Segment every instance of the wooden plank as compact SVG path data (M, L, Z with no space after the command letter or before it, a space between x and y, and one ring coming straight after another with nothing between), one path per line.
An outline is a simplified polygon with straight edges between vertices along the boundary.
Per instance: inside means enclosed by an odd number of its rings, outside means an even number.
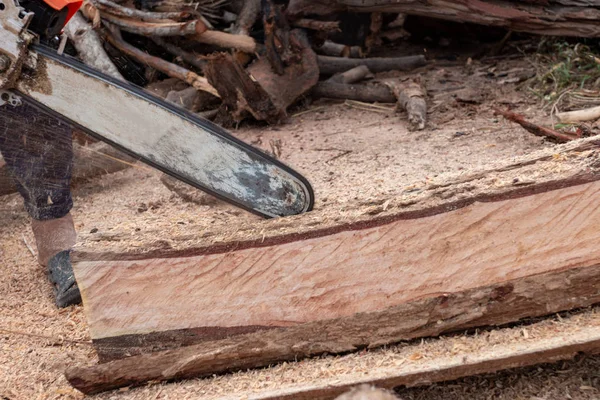
M279 361L293 361L306 356L355 350L357 344L368 342L370 334L397 338L403 329L405 337L431 336L438 332L440 325L468 326L467 318L483 311L479 309L470 312L468 307L474 308L474 300L479 296L480 303L497 294L497 290L485 294L481 292L466 294L464 298L450 298L450 306L443 299L438 302L437 315L428 315L423 307L428 302L417 302L410 307L400 307L387 313L365 314L346 319L308 324L297 327L243 335L228 339L126 358L88 367L73 367L66 371L67 380L80 391L90 394L125 386L135 386L148 382L168 381L196 377L205 377L220 373L270 365ZM425 365L409 365L399 371L379 371L381 381L370 377L376 384L385 384L389 387L453 379L464 376L567 358L577 352L597 350L600 332L597 322L589 325L566 324L546 330L546 338L537 349L543 352L536 360L536 346L526 339L522 345L510 339L504 349L518 348L517 352L506 355L497 346L473 346L472 354L459 352L460 357L450 357ZM518 285L512 304L518 310L524 310L520 302L543 304L562 290L560 283L570 281L573 277L559 274L552 279L530 279ZM299 398L320 398L318 393L323 387L307 388L308 396ZM592 281L588 284L598 292L598 267ZM587 285L585 277L581 276L573 284L578 287ZM421 322L409 317L421 308ZM575 301L576 294L568 287L566 296ZM350 386L365 378L363 374L357 379L351 379ZM280 391L267 397L285 397ZM550 294L544 295L543 288L553 288ZM326 397L339 392L325 390ZM533 291L526 290L527 286L536 287ZM292 389L290 396L294 397L297 391ZM430 310L437 308L430 303ZM345 384L337 389L345 390ZM494 304L488 304L493 311Z
M332 399L354 387L363 384L370 384L378 387L391 389L402 386L420 386L438 382L449 381L469 376L491 373L521 367L526 367L540 364L572 359L579 354L600 354L600 329L596 327L587 327L575 333L561 334L536 340L513 343L481 349L477 352L467 352L426 361L417 366L412 363L393 368L388 368L368 376L339 376L334 380L327 378L309 385L299 385L248 396L253 400L321 400Z
M242 242L234 241L193 249L152 251L148 253L74 253L74 269L83 297L92 337L102 360L221 338L261 329L296 326L311 322L353 317L358 313L380 313L380 318L388 318L390 308L408 306L411 312L408 325L397 326L394 318L386 328L398 333L390 336L379 333L378 323L357 345L383 344L416 336L409 330L421 327L423 335L438 333L459 327L508 322L524 317L577 307L598 301L596 291L583 282L574 288L569 274L581 271L589 281L594 281L599 259L600 190L597 142L584 142L559 154L498 169L495 174L474 175L443 187L437 186L419 195L423 201L399 207L390 213L348 225ZM445 307L446 298L472 296L453 318L466 313L463 324L452 321L435 329L423 329L422 316L439 319L430 307ZM554 283L561 291L538 288L534 298L545 298L544 302L521 302L514 294L517 286L532 279L554 279L562 272L571 283ZM496 186L490 189L488 181L492 176ZM483 181L486 191L475 190ZM531 287L520 290L529 297ZM555 297L538 297L549 292ZM571 290L576 299L566 297Z

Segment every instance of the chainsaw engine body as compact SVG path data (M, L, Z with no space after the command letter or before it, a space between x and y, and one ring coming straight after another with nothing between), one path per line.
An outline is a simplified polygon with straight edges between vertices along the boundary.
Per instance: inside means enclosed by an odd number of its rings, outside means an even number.
M41 37L46 38L52 37L58 35L69 20L75 14L82 4L82 0L21 0L20 5L29 12L34 14L29 26L29 29Z
M35 39L36 35L42 37L49 37L57 35L68 21L77 11L82 4L82 0L24 0L21 4L15 0L0 0L0 89L10 89L20 74L23 63L26 57L29 44Z

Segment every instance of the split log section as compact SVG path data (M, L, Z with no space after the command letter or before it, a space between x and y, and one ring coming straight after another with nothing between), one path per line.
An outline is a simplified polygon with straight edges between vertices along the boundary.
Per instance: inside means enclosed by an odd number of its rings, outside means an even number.
M508 166L431 187L386 209L365 210L365 218L341 226L311 227L283 236L258 234L256 239L237 240L184 250L156 250L145 253L77 251L73 254L74 270L82 293L93 342L102 360L229 337L262 329L251 339L200 346L226 346L217 370L265 365L280 360L351 350L359 346L372 346L469 327L504 323L600 302L600 252L600 224L600 141L579 141ZM252 360L234 360L251 346ZM274 355L269 349L271 345L278 347Z

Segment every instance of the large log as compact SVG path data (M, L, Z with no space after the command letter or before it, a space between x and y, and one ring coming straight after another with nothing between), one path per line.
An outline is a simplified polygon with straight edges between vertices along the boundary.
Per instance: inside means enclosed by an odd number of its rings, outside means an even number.
M426 0L422 1L410 0L328 0L324 1L308 0L291 0L287 12L291 16L298 16L319 14L325 15L340 11L401 13L431 17L459 22L467 22L485 25L502 27L514 31L546 35L592 37L600 37L600 1L594 0L582 2L575 0L512 1L500 0L483 1L479 0Z
M510 322L526 316L552 313L561 309L588 305L599 302L600 263L590 267L575 268L565 271L537 275L458 293L442 294L390 308L382 312L362 313L350 317L304 324L291 328L270 330L153 353L134 356L89 367L73 367L66 372L66 377L75 388L87 394L153 381L162 381L209 376L219 373L268 366L277 362L290 361L323 354L345 353L364 347L371 347L419 337L432 336L451 330L464 329L484 324ZM525 360L533 361L531 353L520 351L516 358L486 360L483 354L483 365L470 365L466 362L457 370L445 371L438 367L437 380L443 380L453 373L468 375L478 366L495 371L505 364L509 366L530 365ZM557 349L559 354L568 355L587 349L581 343L558 340L545 356L551 360ZM590 346L598 350L599 339L596 326L586 334L592 334ZM428 373L412 375L414 381L425 378ZM402 375L395 384L402 384Z
M575 142L506 166L429 186L425 190L358 211L356 219L342 224L323 217L317 210L307 215L252 224L257 230L250 232L234 227L217 241L218 236L198 240L182 249L142 246L136 250L110 249L94 252L81 248L73 254L75 273L82 293L93 340L103 360L264 329L297 326L281 335L287 340L279 358L311 355L310 344L314 339L315 349L330 352L380 344L472 326L502 323L597 302L600 256L598 224L600 220L599 143L597 139ZM294 226L293 233L279 234L281 225ZM257 364L273 360L257 356ZM301 325L325 320L312 328Z

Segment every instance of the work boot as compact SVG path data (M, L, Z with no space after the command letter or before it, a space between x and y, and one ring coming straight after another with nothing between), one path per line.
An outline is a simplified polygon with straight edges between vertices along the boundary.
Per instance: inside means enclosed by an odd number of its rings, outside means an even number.
M76 233L71 215L69 214L61 218L41 221L37 220L32 220L32 228L36 241L38 252L38 262L43 266L47 267L48 271L48 277L53 285L57 306L61 308L71 305L81 303L81 296L76 282L74 276L70 258L70 250L76 242Z

